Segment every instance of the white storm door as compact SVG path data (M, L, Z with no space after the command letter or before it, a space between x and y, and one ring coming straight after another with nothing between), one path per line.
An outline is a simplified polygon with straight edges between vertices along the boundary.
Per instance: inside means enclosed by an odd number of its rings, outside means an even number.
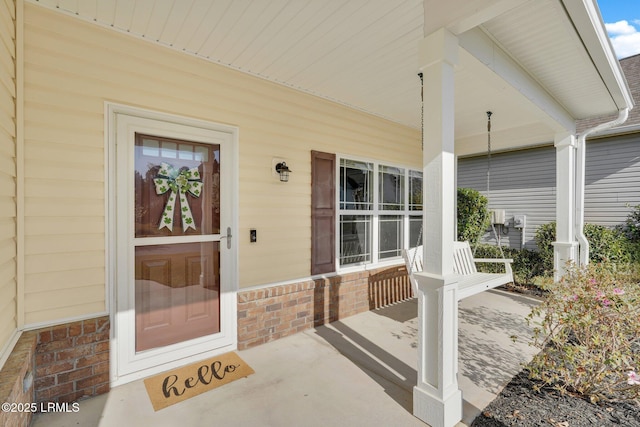
M115 340L117 359L113 383L122 383L234 348L236 344L235 254L233 206L235 194L233 183L234 137L230 132L123 114L115 114L116 126L116 274Z

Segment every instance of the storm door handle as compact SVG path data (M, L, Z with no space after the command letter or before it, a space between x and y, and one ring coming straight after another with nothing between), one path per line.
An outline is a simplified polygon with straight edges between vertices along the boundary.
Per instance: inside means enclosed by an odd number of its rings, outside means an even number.
M232 239L231 228L229 227L227 227L227 231L226 236L221 236L220 239L226 239L227 243L227 249L231 249L231 237Z

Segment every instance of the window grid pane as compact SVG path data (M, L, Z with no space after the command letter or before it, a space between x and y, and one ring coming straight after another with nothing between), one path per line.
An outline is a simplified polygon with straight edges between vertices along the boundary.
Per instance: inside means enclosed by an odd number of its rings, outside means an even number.
M340 166L340 209L355 210L371 210L373 206L373 202L372 198L373 192L373 164L369 163L342 159Z
M413 216L409 218L409 247L413 248L422 244L422 237L420 233L422 226L422 216ZM420 237L420 240L417 239Z
M409 171L409 210L415 211L423 209L422 202L422 190L423 176L422 172L416 171Z
M422 197L423 175L421 171L385 165L375 162L346 159L341 158L339 169L339 202L338 225L339 231L338 254L339 266L345 267L400 258L403 248L414 247L422 242L417 242L422 226Z
M405 169L380 165L379 168L379 208L382 210L404 210L404 170Z
M403 216L381 216L379 220L379 258L382 259L396 257L400 256L403 246Z
M353 264L371 261L371 216L356 215L342 215L340 218L340 265Z

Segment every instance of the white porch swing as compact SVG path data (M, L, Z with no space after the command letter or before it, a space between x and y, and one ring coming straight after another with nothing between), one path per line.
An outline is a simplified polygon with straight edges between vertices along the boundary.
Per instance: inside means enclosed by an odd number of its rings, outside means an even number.
M468 241L462 242L454 242L453 249L453 270L455 274L461 276L457 282L457 299L461 300L477 293L513 282L513 276L511 264L514 260L504 258L502 247L498 244L503 259L475 258ZM416 247L403 250L403 256L414 295L417 295L417 280L414 273L423 272L423 246L421 242L423 230L421 225ZM491 144L491 112L487 110L488 154L487 187L487 198L490 194ZM477 272L476 263L493 263L504 264L504 273L489 273ZM494 224L491 224L494 236L497 234Z

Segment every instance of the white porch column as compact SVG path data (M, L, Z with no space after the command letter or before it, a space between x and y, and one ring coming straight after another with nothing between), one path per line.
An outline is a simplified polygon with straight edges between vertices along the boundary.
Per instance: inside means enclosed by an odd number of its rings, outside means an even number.
M419 319L418 354L418 380L413 394L414 404L414 415L434 427L452 427L462 419L462 395L457 382L458 311L456 294L457 287L453 277L453 249L455 213L454 102L454 67L457 62L458 39L445 29L441 29L428 36L422 41L420 70L423 74L424 90L423 188L424 211L423 228L424 256L424 272L416 275L418 283L418 315Z
M570 260L575 261L577 252L576 251L578 244L575 237L575 176L576 154L576 136L570 133L557 134L554 143L556 150L556 240L554 244L554 280L557 281L564 275L566 262Z

